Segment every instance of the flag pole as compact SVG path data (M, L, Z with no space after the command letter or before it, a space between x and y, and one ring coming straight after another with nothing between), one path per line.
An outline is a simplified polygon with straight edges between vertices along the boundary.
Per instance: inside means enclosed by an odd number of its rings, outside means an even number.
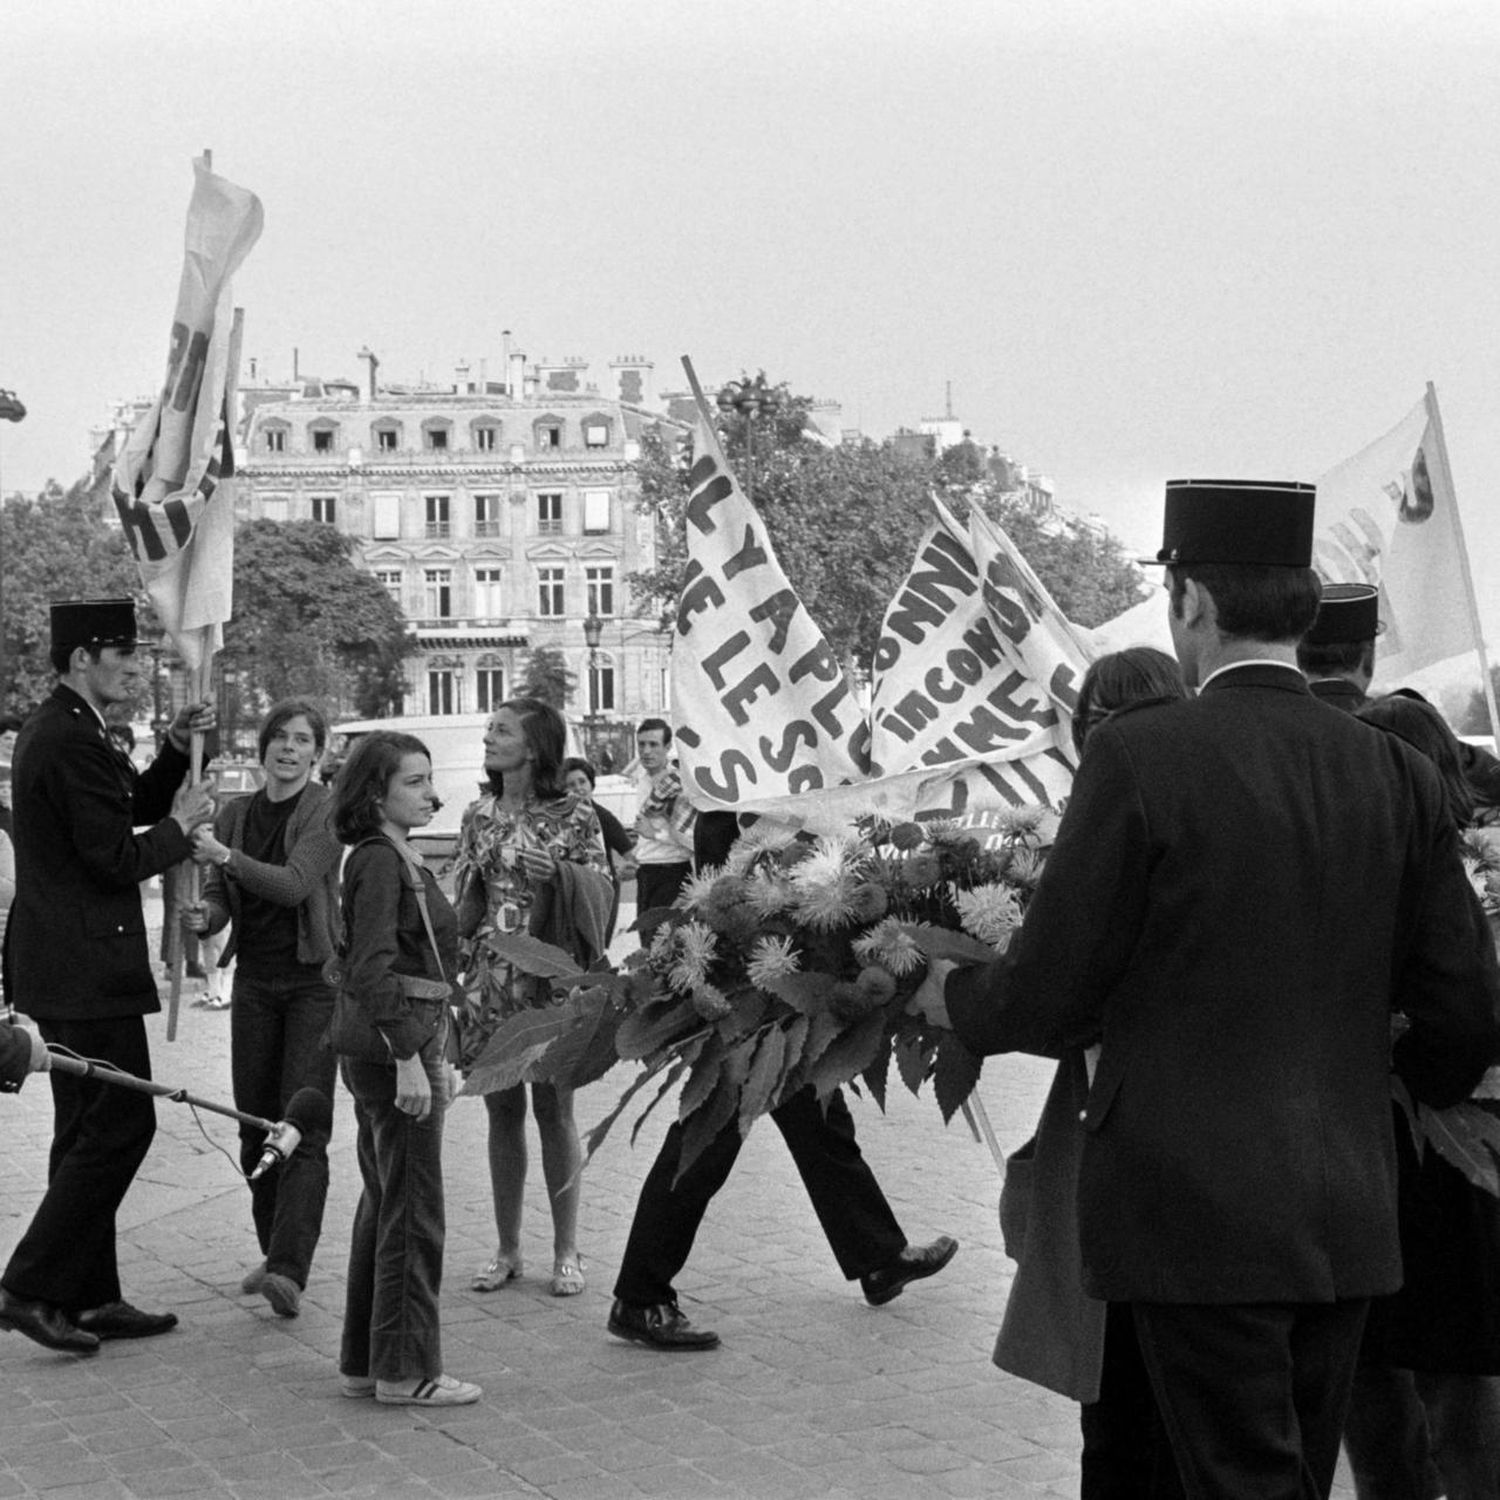
M1430 380L1426 387L1425 399L1429 424L1433 434L1435 451L1448 494L1453 497L1453 522L1465 591L1468 613L1481 675L1481 689L1487 711L1493 743L1500 753L1500 714L1497 710L1495 690L1486 650L1465 536L1434 384Z

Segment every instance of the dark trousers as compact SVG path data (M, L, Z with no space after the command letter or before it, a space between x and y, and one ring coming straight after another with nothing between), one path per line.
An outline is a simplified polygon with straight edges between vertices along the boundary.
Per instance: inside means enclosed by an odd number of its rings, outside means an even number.
M333 1101L337 1058L322 1042L333 1009L333 993L317 973L286 976L247 975L242 967L236 971L231 1012L233 1096L237 1109L275 1121L283 1119L288 1101L300 1088L314 1088ZM289 1160L249 1184L254 1224L267 1269L305 1287L321 1229L329 1179L327 1152L329 1130L308 1131ZM254 1125L239 1124L241 1166L248 1175L259 1162L266 1133Z
M13 1254L0 1282L13 1296L52 1303L72 1315L122 1298L116 1251L116 1213L150 1147L156 1126L152 1096L56 1071L49 1073L54 1101L54 1133L47 1189L29 1227ZM42 1020L37 1023L43 1040L141 1077L150 1079L149 1045L141 1016L98 1020Z
M856 1142L853 1119L839 1091L830 1097L826 1115L810 1086L770 1113L785 1140L842 1273L851 1280L888 1263L906 1246L906 1238ZM678 1121L671 1126L641 1191L613 1294L627 1303L641 1306L674 1301L673 1279L685 1264L710 1201L729 1176L742 1144L736 1120L730 1121L674 1187L684 1134Z
M394 1064L341 1059L342 1077L354 1099L357 1127L357 1155L364 1186L353 1224L340 1362L341 1374L393 1381L434 1378L443 1373L439 1305L445 1235L445 1212L441 1157L444 1116L440 1050L432 1047L427 1070L435 1104L422 1122L396 1108L396 1070Z
M1141 1350L1177 1460L1186 1495L1194 1500L1325 1500L1331 1490L1369 1299L1353 1299L1325 1304L1233 1304L1219 1305L1131 1304Z
M691 867L688 862L667 864L641 864L636 868L637 917L656 908L672 906L690 874Z
M1099 1399L1079 1406L1083 1443L1080 1500L1181 1500L1183 1490L1166 1428L1161 1418L1140 1349L1130 1304L1111 1303L1107 1307Z

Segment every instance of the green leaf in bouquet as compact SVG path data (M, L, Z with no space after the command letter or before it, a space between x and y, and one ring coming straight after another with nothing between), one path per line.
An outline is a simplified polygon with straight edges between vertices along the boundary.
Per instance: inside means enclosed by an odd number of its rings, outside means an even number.
M911 1094L918 1095L921 1085L928 1077L934 1054L934 1044L918 1032L900 1034L894 1048L899 1075Z
M615 1037L623 1016L613 1002L611 988L601 985L574 992L568 1003L576 1008L576 1020L550 1047L536 1074L538 1078L577 1089L601 1079L619 1060Z
M491 935L486 941L495 955L522 972L544 978L574 981L584 978L584 972L573 957L564 950L527 934L517 932Z
M463 1095L480 1095L515 1086L533 1076L531 1070L555 1040L572 1026L577 1016L577 1008L570 1004L521 1011L506 1020L491 1037L470 1071L462 1091Z
M892 1053L892 1040L888 1030L883 1035L875 1057L863 1073L864 1080L870 1091L871 1095L883 1113L885 1112L888 1071Z
M687 1070L689 1063L685 1058L679 1058L669 1070L656 1094L645 1107L632 1126L630 1137L630 1143L633 1148L646 1120L676 1084Z
M726 1047L719 1033L713 1032L693 1063L691 1075L684 1087L679 1107L679 1118L684 1121L710 1097L722 1074L726 1058Z
M644 1068L624 1091L612 1110L583 1137L584 1155L583 1165L587 1165L635 1096L655 1075L668 1065L669 1058L664 1057L654 1065Z
M876 1011L836 1038L827 1047L811 1071L810 1080L820 1100L826 1099L836 1088L857 1078L872 1061L885 1033L885 1015Z
M643 1059L701 1023L690 1001L673 997L650 1005L622 1020L616 1034L618 1056L625 1060Z
M934 1093L945 1123L949 1122L953 1114L970 1095L978 1081L982 1065L981 1059L964 1044L955 1033L946 1033L938 1043L934 1076Z
M783 1077L787 1048L787 1032L779 1026L772 1026L760 1039L741 1091L739 1103L740 1129L742 1135L746 1135L755 1119L769 1108Z
M1418 1117L1423 1137L1441 1157L1460 1172L1469 1183L1493 1196L1500 1197L1500 1122L1479 1103L1467 1101L1439 1110L1423 1104L1418 1106Z
M678 1167L673 1180L674 1189L697 1159L727 1125L735 1119L741 1084L730 1077L726 1067L710 1099L685 1121Z
M963 932L923 923L904 928L929 959L943 959L963 963L989 963L996 958L996 950Z
M827 973L799 972L778 977L767 981L762 988L799 1013L810 1016L826 1010L830 978Z
M742 984L727 992L726 996L731 1008L731 1014L719 1023L721 1033L727 1038L739 1033L747 1033L757 1028L766 1018L767 1004L761 994L752 985Z

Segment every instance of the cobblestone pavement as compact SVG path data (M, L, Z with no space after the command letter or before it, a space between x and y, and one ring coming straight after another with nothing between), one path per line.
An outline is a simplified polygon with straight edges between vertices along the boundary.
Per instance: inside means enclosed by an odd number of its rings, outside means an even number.
M449 1117L445 1149L448 1227L443 1317L447 1369L486 1388L479 1406L427 1413L340 1398L336 1367L348 1232L357 1195L351 1103L339 1090L325 1235L298 1319L282 1320L237 1285L258 1258L244 1185L216 1145L235 1151L233 1122L159 1100L157 1141L120 1213L119 1239L125 1295L146 1309L175 1309L183 1326L163 1338L109 1345L85 1361L49 1353L19 1337L0 1338L0 1498L44 1496L49 1500L290 1500L326 1496L435 1500L470 1496L600 1500L642 1496L765 1500L919 1500L923 1497L1075 1497L1079 1488L1074 1404L995 1371L988 1356L1013 1269L999 1249L996 1167L959 1119L946 1129L930 1096L914 1099L895 1083L884 1115L868 1100L852 1100L863 1148L912 1240L952 1232L963 1246L948 1270L876 1311L839 1274L777 1131L758 1126L712 1210L678 1288L690 1317L724 1336L720 1351L669 1356L622 1343L605 1334L610 1289L641 1181L671 1116L658 1109L632 1148L624 1127L608 1140L585 1176L582 1240L590 1289L572 1300L547 1296L551 1233L535 1152L527 1202L525 1279L493 1295L470 1293L468 1277L494 1250L481 1104L460 1098ZM44 1080L0 1104L7 1150L0 1218L0 1255L7 1255L28 1221L44 1176L51 1114ZM176 1041L165 1041L165 1016L150 1020L155 1076L205 1097L228 1102L228 1014L190 1008L201 987L188 982ZM987 1063L981 1093L1003 1148L1010 1151L1031 1132L1052 1065L1018 1056ZM584 1128L608 1112L626 1075L622 1069L578 1098Z

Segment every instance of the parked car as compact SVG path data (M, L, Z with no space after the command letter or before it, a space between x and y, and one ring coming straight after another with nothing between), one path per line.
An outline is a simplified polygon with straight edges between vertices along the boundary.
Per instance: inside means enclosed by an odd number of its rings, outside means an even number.
M264 784L265 776L263 767L255 761L229 761L218 764L213 768L217 797L220 803L253 794Z

